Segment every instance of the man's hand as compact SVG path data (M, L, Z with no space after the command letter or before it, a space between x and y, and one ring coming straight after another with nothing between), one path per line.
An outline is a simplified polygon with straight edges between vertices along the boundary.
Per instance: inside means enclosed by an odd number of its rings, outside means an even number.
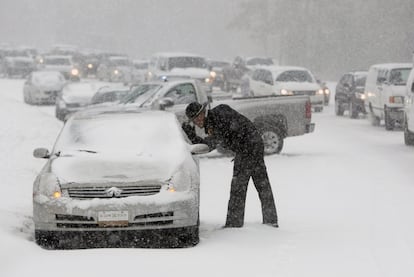
M187 135L190 140L191 140L196 137L195 126L191 126L189 123L185 122L183 123L182 124L182 128Z

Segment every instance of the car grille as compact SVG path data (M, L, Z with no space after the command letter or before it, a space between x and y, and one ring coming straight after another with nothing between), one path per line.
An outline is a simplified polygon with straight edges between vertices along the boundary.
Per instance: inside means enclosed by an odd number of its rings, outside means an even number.
M293 91L293 94L296 95L305 95L312 96L316 94L316 91L312 90L310 91Z
M129 222L127 227L131 227L160 226L169 225L174 223L173 216L174 218L174 211L170 211L166 212L147 214L135 216L134 222ZM94 217L89 217L74 215L55 214L55 217L57 222L56 224L58 228L100 228L99 224L96 223ZM122 226L118 228L123 228Z
M161 189L161 185L138 185L136 186L117 186L118 191L115 194L115 190L110 190L113 188L105 187L85 187L69 188L68 191L70 198L82 199L103 198L120 198L132 196L144 196L153 195L159 193Z

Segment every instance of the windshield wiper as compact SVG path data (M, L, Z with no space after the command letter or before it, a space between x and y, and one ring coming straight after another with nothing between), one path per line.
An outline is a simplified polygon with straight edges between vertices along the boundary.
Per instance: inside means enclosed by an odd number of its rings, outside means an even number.
M77 149L77 151L82 152L92 153L95 154L99 152L95 151L86 149Z

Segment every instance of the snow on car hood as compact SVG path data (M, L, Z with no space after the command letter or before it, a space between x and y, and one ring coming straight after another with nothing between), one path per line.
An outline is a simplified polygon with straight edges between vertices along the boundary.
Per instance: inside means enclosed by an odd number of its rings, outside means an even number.
M280 89L285 89L295 91L300 91L317 90L321 87L316 83L304 82L277 82L276 81L275 86Z
M188 76L192 78L198 78L196 79L209 77L210 72L209 71L209 70L202 68L173 68L170 72L170 74L181 76Z
M164 181L170 178L179 165L174 157L170 155L163 156L146 153L104 153L68 152L60 154L63 155L55 159L52 164L52 171L58 178L62 184L72 183L83 184L100 183L98 184L113 183L128 183L149 180L160 180Z
M105 85L104 83L75 83L65 86L62 92L62 96L64 99L66 103L71 103L88 104L93 96L99 88Z

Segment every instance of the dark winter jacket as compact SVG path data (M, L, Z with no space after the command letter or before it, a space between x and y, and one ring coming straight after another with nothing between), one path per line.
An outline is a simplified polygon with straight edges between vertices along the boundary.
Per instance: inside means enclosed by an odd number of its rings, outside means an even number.
M193 143L204 143L208 144L210 148L215 148L219 142L222 146L231 150L237 154L248 154L252 153L254 149L263 148L263 142L260 133L252 122L247 118L227 105L221 104L208 111L204 126L205 132L208 136L202 140L198 137L190 137Z

